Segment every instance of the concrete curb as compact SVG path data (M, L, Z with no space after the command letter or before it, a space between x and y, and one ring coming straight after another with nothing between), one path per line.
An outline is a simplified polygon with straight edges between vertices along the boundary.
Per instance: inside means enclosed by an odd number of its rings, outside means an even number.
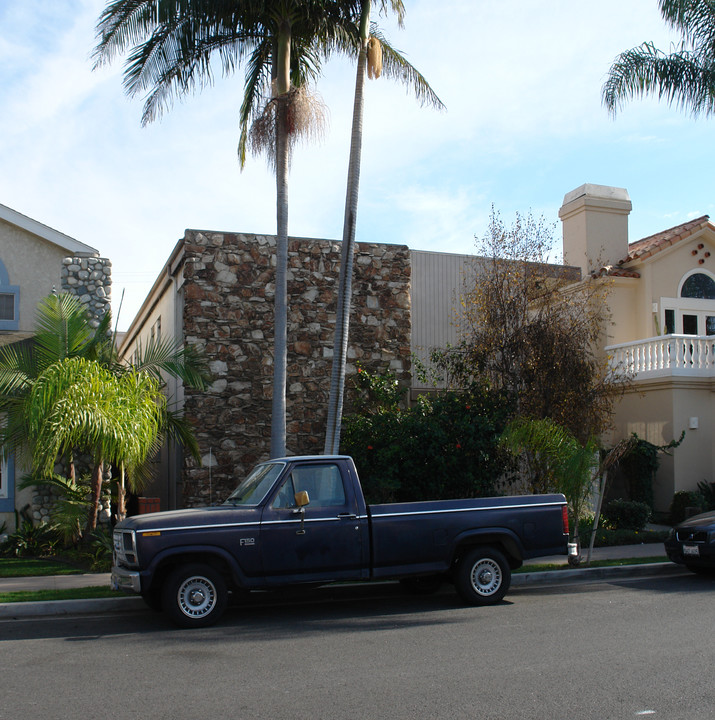
M520 573L513 573L511 587L539 584L546 585L569 584L595 582L607 579L622 579L649 577L659 577L684 574L689 574L688 570L683 567L669 562L628 565L594 568L571 568L560 570Z
M567 569L513 574L511 587L528 587L585 584L607 580L626 580L634 578L677 576L690 573L685 568L670 562L630 565L596 568L571 568ZM62 616L124 612L149 611L141 597L131 595L126 597L32 602L0 603L0 620L49 616ZM370 584L360 584L364 589Z
M137 596L126 596L128 597L65 600L30 602L0 603L0 620L4 620L25 617L57 616L91 614L117 611L125 612L148 609L143 600Z

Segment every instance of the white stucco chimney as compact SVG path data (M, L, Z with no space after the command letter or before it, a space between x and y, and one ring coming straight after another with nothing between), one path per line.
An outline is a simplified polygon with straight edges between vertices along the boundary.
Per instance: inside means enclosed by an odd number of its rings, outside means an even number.
M605 265L615 264L628 255L628 218L632 205L626 189L587 183L566 194L559 215L563 224L563 252L565 264L582 268L584 275Z

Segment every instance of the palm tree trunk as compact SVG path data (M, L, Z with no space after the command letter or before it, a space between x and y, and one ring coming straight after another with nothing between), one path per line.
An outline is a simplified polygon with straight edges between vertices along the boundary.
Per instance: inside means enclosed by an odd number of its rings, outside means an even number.
M91 488L90 505L86 536L88 539L89 534L97 528L99 501L100 503L103 472L103 461L100 457L95 462L91 478Z
M288 162L289 152L287 118L290 83L289 71L290 65L290 44L291 40L290 25L283 23L278 40L278 50L279 60L276 67L277 106L276 119L276 200L277 223L274 322L274 365L270 454L271 458L281 457L286 455L286 385L287 363L287 271L288 219Z
M124 464L123 461L120 465L120 472L117 493L117 521L123 520L126 516L126 505L125 501L126 497L125 484L125 477Z
M370 0L364 0L362 5L361 28L361 47L358 59L354 103L344 222L336 316L336 321L330 391L328 403L327 423L324 454L337 454L339 451L345 379L345 370L348 345L352 287L352 275L360 174L365 80L369 34Z

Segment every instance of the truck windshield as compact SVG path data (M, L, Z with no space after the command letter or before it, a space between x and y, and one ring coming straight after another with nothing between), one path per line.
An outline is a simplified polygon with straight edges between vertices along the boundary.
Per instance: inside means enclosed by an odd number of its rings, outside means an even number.
M226 500L223 504L233 505L256 506L262 501L283 469L285 463L268 463L259 465L251 471L249 475Z

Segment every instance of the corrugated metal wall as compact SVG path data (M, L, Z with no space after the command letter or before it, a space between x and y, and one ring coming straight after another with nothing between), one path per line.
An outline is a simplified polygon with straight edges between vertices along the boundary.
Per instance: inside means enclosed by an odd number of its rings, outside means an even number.
M473 283L475 256L411 250L412 279L411 298L411 310L412 328L411 345L413 354L421 360L426 361L432 348L444 348L448 344L456 344L459 339L459 309L466 282L467 289ZM426 385L413 373L412 384L413 391L431 387L430 383Z

